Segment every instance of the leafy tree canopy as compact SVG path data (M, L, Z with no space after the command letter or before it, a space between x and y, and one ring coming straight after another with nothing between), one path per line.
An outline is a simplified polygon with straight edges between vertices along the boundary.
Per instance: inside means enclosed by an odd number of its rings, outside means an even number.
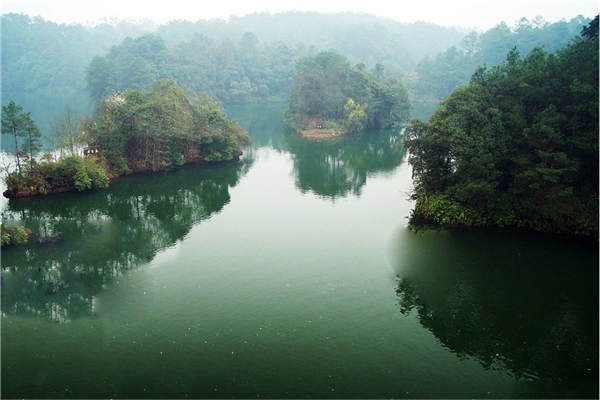
M495 67L478 69L467 87L457 89L427 123L413 122L407 144L415 181L415 195L418 199L416 214L442 223L492 224L526 226L541 230L598 235L598 106L598 90L599 86L597 20L594 37L594 21L584 30L582 36L552 55L538 47L522 58L515 48L509 52L504 63Z
M334 52L321 52L315 56L301 59L296 65L289 109L286 113L286 120L299 131L314 123L316 119L323 119L325 123L329 122L341 124L344 131L359 131L365 128L385 128L408 120L411 107L407 92L403 85L395 78L382 78L383 68L379 63L375 68L371 73L361 64L353 68L346 57Z

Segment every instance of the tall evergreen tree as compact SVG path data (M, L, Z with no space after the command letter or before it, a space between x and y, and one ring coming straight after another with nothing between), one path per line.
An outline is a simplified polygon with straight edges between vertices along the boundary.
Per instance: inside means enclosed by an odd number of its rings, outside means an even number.
M26 135L26 120L22 111L22 107L17 105L11 100L8 105L2 106L1 123L1 134L9 134L13 135L15 144L17 165L19 172L21 168L20 161L20 157L18 143L18 138Z

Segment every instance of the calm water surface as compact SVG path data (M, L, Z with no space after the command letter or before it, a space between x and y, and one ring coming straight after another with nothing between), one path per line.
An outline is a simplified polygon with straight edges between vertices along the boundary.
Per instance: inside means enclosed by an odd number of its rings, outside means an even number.
M462 230L416 235L405 227L412 204L407 199L412 180L398 132L371 132L330 142L308 142L293 136L281 121L283 105L231 107L227 112L248 129L254 141L240 162L132 177L113 183L108 191L59 195L4 202L4 221L22 220L40 236L61 232L66 241L54 246L31 245L2 250L2 397L40 398L200 398L323 398L598 397L598 242L522 231Z

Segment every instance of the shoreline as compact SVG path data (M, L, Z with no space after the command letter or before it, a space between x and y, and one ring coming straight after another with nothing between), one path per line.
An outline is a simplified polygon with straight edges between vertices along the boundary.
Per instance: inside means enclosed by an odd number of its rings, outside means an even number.
M213 165L225 163L236 160L239 160L243 153L240 149L239 153L234 156L232 160L227 160L215 162L211 162L203 160L196 160L188 162L174 168L167 169L147 170L135 170L128 174L115 176L109 178L109 184L116 181L129 178L133 176L145 174L152 174L160 172L167 172L177 170L189 166ZM7 188L2 194L6 199L19 199L40 196L44 196L64 193L73 192L80 192L80 193L100 190L98 189L90 189L82 191L78 191L76 187L64 186L52 189L45 193L20 192L14 193Z
M338 138L344 136L345 134L341 132L337 131L321 129L313 129L309 130L296 131L300 137L311 140L330 140Z

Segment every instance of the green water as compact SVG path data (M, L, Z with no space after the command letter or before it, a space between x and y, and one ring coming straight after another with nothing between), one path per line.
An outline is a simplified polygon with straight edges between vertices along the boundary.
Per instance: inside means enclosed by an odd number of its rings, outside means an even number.
M227 109L250 132L254 142L240 162L131 177L113 183L108 191L56 195L5 202L3 212L4 221L22 220L39 235L63 234L64 243L2 249L2 397L55 398L323 398L598 397L598 249L596 241L518 231L461 230L417 236L406 229L411 178L400 136L393 132L371 132L330 142L307 142L292 135L281 121L282 105L254 105Z

